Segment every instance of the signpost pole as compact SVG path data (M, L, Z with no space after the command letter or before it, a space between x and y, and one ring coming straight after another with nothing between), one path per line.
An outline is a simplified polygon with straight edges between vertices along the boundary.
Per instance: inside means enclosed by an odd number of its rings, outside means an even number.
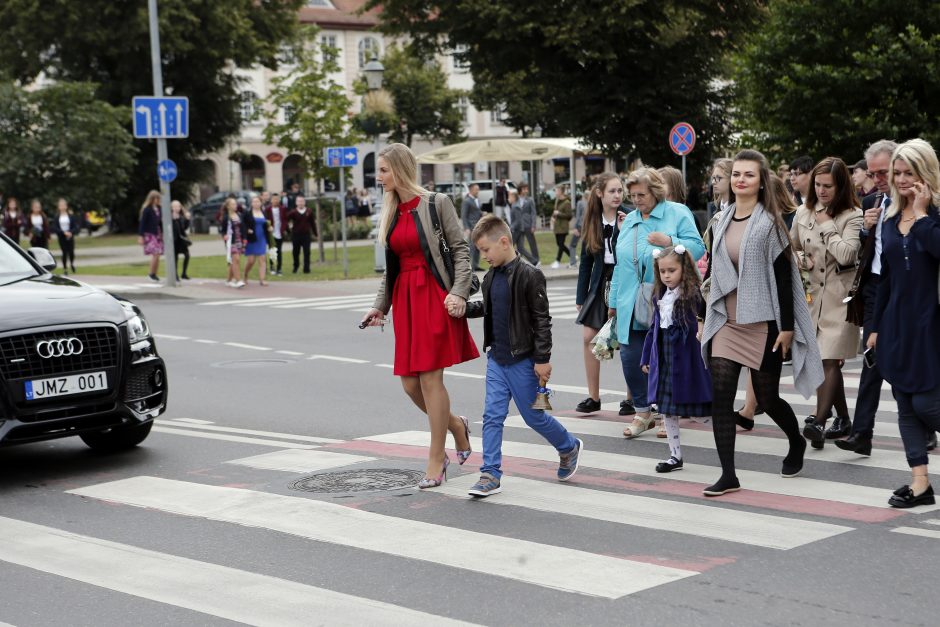
M686 155L682 154L682 172L683 182L687 184L686 173Z
M162 179L160 183L161 201L161 211L164 249L165 255L165 286L170 287L176 286L177 282L172 223L170 184ZM158 20L157 11L157 0L148 0L149 22L153 91L156 97L164 97L163 90ZM157 140L157 153L158 163L168 160L166 139L160 136Z
M339 171L340 195L341 209L340 213L341 217L341 228L343 251L343 259L344 279L348 279L349 265L347 243L347 223L348 219L346 215L346 201L345 178L345 168L340 166Z

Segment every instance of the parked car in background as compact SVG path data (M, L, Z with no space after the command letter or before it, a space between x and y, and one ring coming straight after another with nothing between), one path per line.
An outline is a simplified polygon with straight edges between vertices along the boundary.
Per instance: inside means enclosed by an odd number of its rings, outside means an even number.
M136 446L148 436L155 418L165 411L168 394L166 366L158 354L156 344L144 315L136 305L102 290L50 272L57 265L48 249L31 247L28 253L4 235L0 235L0 354L0 446L42 441L77 435L92 449L111 452Z
M98 210L90 210L83 213L83 226L91 234L108 224L109 215L107 210L102 209Z
M458 206L463 197L468 193L468 185L463 182L436 182L434 186L434 192L446 194L451 197L452 201Z
M499 184L499 179L493 180L487 179L485 180L481 179L479 180L472 180L466 183L467 187L474 184L478 184L480 189L479 196L480 202L483 211L492 212L492 202L494 191L494 187ZM506 184L509 191L517 191L516 186L513 182L507 179Z
M205 201L196 204L190 207L190 212L193 219L200 218L205 218L210 226L217 226L219 222L219 215L221 207L224 202L230 195L234 194L240 204L248 208L252 197L260 196L258 192L247 190L241 190L232 192L224 191L217 192L208 197Z

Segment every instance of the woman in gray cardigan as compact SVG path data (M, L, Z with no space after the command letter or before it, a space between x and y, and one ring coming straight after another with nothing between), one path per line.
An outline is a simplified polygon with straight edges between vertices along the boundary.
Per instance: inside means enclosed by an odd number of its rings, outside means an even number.
M713 429L722 471L721 479L704 490L705 496L716 496L739 490L740 484L735 474L734 453L736 417L733 407L741 368L748 366L758 402L787 436L790 448L782 463L781 476L793 477L801 473L806 445L792 407L778 395L783 356L791 353L795 388L809 399L824 378L815 332L790 244L788 233L771 187L772 173L765 157L757 151L743 150L735 157L731 176L736 202L729 206L715 225L710 270L711 282L705 322L701 340L703 356L710 370L713 384Z

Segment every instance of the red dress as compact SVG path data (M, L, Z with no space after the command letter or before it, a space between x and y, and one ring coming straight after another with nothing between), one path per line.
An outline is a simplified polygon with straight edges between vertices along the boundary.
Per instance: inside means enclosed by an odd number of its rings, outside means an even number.
M470 334L466 319L450 317L444 305L444 300L447 295L434 278L422 251L412 210L420 203L421 198L417 197L407 203L400 204L398 220L390 236L389 245L400 261L400 272L392 291L392 304L395 345L394 374L398 376L416 376L420 373L443 368L479 357L479 353Z

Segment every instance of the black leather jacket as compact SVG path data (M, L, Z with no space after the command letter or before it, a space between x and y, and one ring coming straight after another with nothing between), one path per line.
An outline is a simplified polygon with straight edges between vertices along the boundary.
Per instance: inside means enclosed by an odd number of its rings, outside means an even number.
M506 266L505 270L509 284L510 302L510 347L513 357L531 354L534 362L538 364L550 362L552 345L551 328L551 319L544 274L518 256L515 261ZM495 269L491 268L484 277L482 287L483 301L468 302L466 312L467 318L484 317L484 350L488 349L493 342L492 321L490 302L490 289Z

